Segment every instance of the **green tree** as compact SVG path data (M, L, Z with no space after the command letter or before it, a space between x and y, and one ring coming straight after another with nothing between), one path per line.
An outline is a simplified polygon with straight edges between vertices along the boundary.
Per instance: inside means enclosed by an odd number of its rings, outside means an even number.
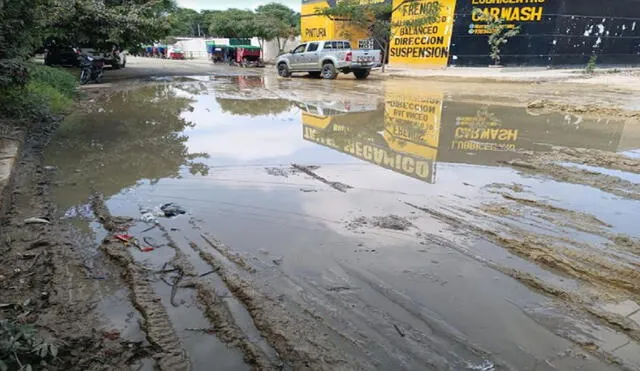
M255 27L255 13L249 10L229 9L228 10L210 13L210 26L209 31L212 36L234 38L249 38L254 37L256 32Z
M176 8L171 0L106 0L102 1L86 0L48 0L49 4L46 10L47 15L44 24L51 35L72 44L79 45L98 45L108 42L118 43L125 48L148 42L159 40L166 36L170 28L167 18L168 12Z
M205 36L208 31L204 15L192 9L181 8L177 8L167 16L170 27L169 34L173 36L198 37Z
M256 22L258 31L264 35L264 40L276 40L278 44L279 52L283 52L289 39L300 34L300 14L288 7L278 3L271 3L259 6L256 10Z
M520 26L512 27L504 24L505 20L499 17L493 15L478 8L473 8L473 18L476 19L485 24L486 31L488 34L488 42L490 49L489 57L494 61L494 65L499 66L501 59L501 51L502 45L506 44L509 38L513 37L519 34L520 30Z
M396 12L401 10L406 6L418 6L419 0L405 0L399 6L393 7L392 2L369 3L362 4L360 0L343 0L338 2L332 7L321 9L317 9L316 14L332 18L346 19L346 24L361 30L367 30L368 36L376 41L382 50L383 58L386 62L389 51L390 40L394 37L398 29L402 27L420 27L437 22L440 18L441 6L440 2L432 2L430 6L424 11L420 17L410 20L396 21L392 21L392 15ZM343 31L343 37L349 37L347 31Z

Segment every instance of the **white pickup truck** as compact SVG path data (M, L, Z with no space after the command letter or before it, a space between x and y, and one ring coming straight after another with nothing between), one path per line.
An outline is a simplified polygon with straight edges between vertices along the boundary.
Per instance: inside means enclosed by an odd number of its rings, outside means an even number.
M313 41L299 45L289 53L279 56L276 62L278 74L282 77L289 77L292 73L301 72L306 72L315 77L322 77L326 79L335 79L339 72L347 74L353 72L357 79L367 79L372 68L381 67L381 51L372 49L351 49L350 41L340 40L327 40L325 41Z

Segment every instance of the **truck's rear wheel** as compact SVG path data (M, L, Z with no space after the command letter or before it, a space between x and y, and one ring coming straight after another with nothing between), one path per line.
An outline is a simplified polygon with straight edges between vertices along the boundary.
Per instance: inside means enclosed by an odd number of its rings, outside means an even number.
M323 66L321 73L322 77L325 79L333 79L337 78L338 73L333 63L329 62L326 62Z
M280 63L277 68L279 76L284 77L290 77L291 75L291 74L287 65L285 64L287 63Z
M366 79L369 75L370 74L370 70L362 69L360 70L353 70L354 75L358 80L362 80Z

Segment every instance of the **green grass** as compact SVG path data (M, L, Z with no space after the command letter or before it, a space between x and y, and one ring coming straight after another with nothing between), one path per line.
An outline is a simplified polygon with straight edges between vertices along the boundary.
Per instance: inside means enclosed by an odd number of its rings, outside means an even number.
M0 116L9 117L15 119L41 119L51 114L60 115L68 112L73 102L73 98L78 81L76 77L63 69L28 63L29 80L25 86L7 88L0 92Z

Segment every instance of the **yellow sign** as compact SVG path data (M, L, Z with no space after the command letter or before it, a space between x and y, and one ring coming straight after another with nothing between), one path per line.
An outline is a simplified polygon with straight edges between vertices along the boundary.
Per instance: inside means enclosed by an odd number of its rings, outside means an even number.
M393 28L389 49L389 60L392 65L418 65L431 66L437 68L443 68L447 66L449 55L449 50L452 33L456 0L423 0L408 2L404 0L393 0L394 11L392 15L392 22L397 24L402 22L416 20L422 18L440 4L440 15L436 23L419 26L398 26Z
M310 141L335 149L366 161L402 174L428 182L433 182L433 162L428 159L423 158L404 153L400 153L370 141L364 141L356 139L349 139L345 146L338 145L334 139L330 137L325 137L324 133L316 128L305 124L303 127L303 135L304 139Z
M336 22L327 17L323 16L315 15L317 10L327 8L331 5L326 1L315 1L317 2L306 3L302 4L301 21L301 40L304 42L331 39L335 38L335 34Z
M385 100L385 131L392 135L396 138L422 145L437 148L439 143L443 97L442 93L425 93L418 96L413 96L409 97L400 95L388 94Z
M516 27L516 23L523 22L542 22L544 11L544 4L546 0L512 0L508 1L490 0L466 0L471 2L472 7L481 9L486 14L498 18L503 19L507 28L512 28ZM480 16L472 14L472 23L469 30L469 34L486 34L490 33L487 29L486 25L482 22Z

